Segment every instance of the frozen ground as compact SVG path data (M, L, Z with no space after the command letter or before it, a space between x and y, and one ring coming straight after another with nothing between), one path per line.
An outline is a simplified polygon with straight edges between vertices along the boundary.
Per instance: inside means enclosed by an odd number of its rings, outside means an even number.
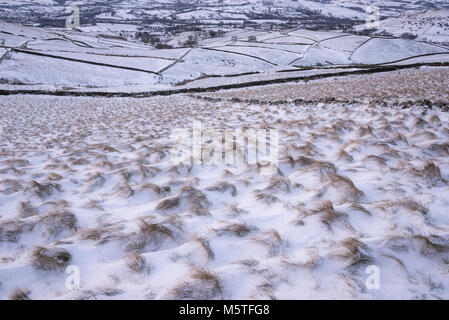
M140 99L55 97L24 95L0 96L0 298L65 299L154 299L181 298L218 299L271 298L376 299L384 298L427 299L449 298L449 187L448 68L426 68L367 76L357 76L251 88L192 96L178 95ZM279 130L279 170L271 176L259 175L259 165L174 165L169 158L171 129L190 128L194 120L201 121L205 129L271 128ZM67 265L75 265L80 269L81 289L72 291L65 287ZM370 291L365 285L367 267L375 265L380 270L380 288Z
M239 82L250 73L260 73L264 79L268 77L279 78L279 71L284 70L318 69L324 67L372 67L415 59L414 64L423 61L441 62L447 61L449 54L449 47L437 44L391 37L353 35L337 31L328 32L297 29L278 31L266 31L239 29L223 29L223 34L212 38L190 32L180 33L168 42L178 48L166 49L157 49L153 46L141 44L123 39L106 38L101 28L107 27L99 24L96 29L80 31L70 31L66 29L49 29L28 27L0 21L0 89L11 89L22 90L33 86L37 89L48 88L55 90L86 90L109 91L124 87L139 86L145 90L156 90L162 87L177 87L199 79L204 86L204 79L212 77L233 77L233 82ZM194 45L185 43L190 37L199 41ZM217 85L214 78L207 84L211 86Z

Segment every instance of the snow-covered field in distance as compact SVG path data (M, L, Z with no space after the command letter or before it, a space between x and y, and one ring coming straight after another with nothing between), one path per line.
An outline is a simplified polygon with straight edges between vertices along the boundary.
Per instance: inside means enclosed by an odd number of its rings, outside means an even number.
M294 1L210 0L176 2L171 0L147 1L79 1L83 24L78 30L63 29L65 0L11 1L0 0L0 299L449 299L449 201L449 90L449 56L446 1L434 1L434 10L429 10L429 2L366 0ZM266 163L175 163L173 130L190 129L199 123L224 135L234 129L235 141L230 146L235 159L245 158L243 135L268 129L263 146L276 147L277 169L266 174ZM366 19L365 5L379 5L383 19L379 30L366 32L364 24L351 31L349 27ZM67 268L79 271L80 287L75 291L68 281ZM379 270L379 287L367 286L368 270ZM204 136L200 144L208 150L223 140ZM16 21L52 27L23 26Z
M415 11L386 19L381 22L379 30L375 30L374 34L381 34L399 37L407 34L419 41L427 41L449 45L449 9L445 10L433 10ZM366 25L362 25L355 27L355 30L362 30L366 29Z
M134 42L112 36L93 30L76 31L22 26L14 23L0 22L0 55L0 88L6 89L43 88L72 90L93 89L109 91L113 88L127 90L132 86L139 86L147 90L157 90L163 88L178 87L191 81L208 78L211 85L226 81L215 77L233 77L237 83L251 74L262 79L279 78L279 71L307 68L374 66L401 62L413 59L414 63L421 61L431 62L446 61L449 54L449 47L437 43L374 35L356 35L339 31L312 31L304 29L297 29L282 31L266 31L242 29L224 29L221 35L213 37L201 37L189 32L181 34L171 41L173 45L177 44L173 49L158 49L153 46ZM196 38L197 44L190 47L183 43L188 38Z

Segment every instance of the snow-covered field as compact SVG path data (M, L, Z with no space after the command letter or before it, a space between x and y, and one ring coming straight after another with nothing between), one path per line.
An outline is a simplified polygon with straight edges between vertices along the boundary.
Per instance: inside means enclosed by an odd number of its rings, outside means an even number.
M449 9L444 10L426 10L407 13L394 17L389 18L381 22L380 27L375 33L379 34L382 33L387 33L399 37L404 34L413 35L418 40L449 44L449 25L448 21L449 13ZM356 30L363 30L365 27L362 25L356 27Z
M100 98L17 95L0 97L0 298L65 299L242 299L249 298L272 299L382 299L449 299L449 187L448 68L422 68L372 75L350 76L304 83L275 85L192 95L181 94L140 99L130 98ZM209 165L178 165L169 159L173 143L169 136L174 128L192 128L193 121L201 121L204 129L278 129L278 170L271 175L261 175L261 164ZM66 287L68 265L79 269L80 288L74 291ZM379 268L379 288L366 287L367 271Z
M162 87L178 87L192 81L213 77L245 76L249 73L261 73L265 79L269 73L272 78L279 78L279 71L294 69L351 66L375 66L400 62L418 58L431 62L445 62L449 53L449 47L437 44L391 37L369 36L354 35L337 31L314 31L299 29L272 31L224 29L220 36L212 37L201 37L192 32L182 32L166 43L176 46L171 49L158 49L153 46L117 38L104 37L105 29L110 30L112 25L100 25L92 29L87 28L76 31L28 27L0 21L0 89L10 89L23 90L24 86L60 90L68 87L78 90L100 89L108 92L113 88L136 86L144 86L146 90L156 90ZM198 41L195 45L186 45L189 37ZM242 78L235 78L237 82L241 82ZM129 25L122 26L127 31ZM119 72L124 76L118 77Z

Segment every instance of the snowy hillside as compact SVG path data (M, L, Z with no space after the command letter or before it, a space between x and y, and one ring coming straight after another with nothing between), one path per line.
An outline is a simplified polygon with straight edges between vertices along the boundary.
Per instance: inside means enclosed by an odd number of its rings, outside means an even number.
M410 63L447 61L449 54L449 48L443 46L412 40L371 36L354 35L340 32L321 32L302 29L268 32L253 30L242 30L224 29L219 36L186 32L167 40L171 45L171 49L159 49L150 45L134 42L108 35L106 30L110 30L114 25L104 25L99 29L87 27L79 31L70 31L63 29L48 29L22 26L11 23L0 22L0 46L3 50L0 65L0 88L9 89L38 88L71 90L95 88L99 90L136 90L135 85L143 86L145 90L167 89L184 85L191 81L210 78L209 86L220 81L217 77L234 77L234 81L251 73L258 79L277 78L282 71L298 72L305 68L314 69L347 67L376 66L394 63ZM192 38L195 42L194 46L189 44Z
M21 299L429 299L448 299L449 219L447 214L449 190L448 71L448 67L418 69L365 76L352 76L290 84L266 86L204 94L146 98L88 98L17 95L0 98L0 298ZM192 128L193 121L200 121L205 129L269 128L279 130L278 169L269 175L261 174L262 164L186 164L173 162L171 133L174 128ZM76 290L66 286L68 265L79 269L80 288ZM366 286L367 267L379 269L379 286L375 289ZM204 136L204 147L210 143Z

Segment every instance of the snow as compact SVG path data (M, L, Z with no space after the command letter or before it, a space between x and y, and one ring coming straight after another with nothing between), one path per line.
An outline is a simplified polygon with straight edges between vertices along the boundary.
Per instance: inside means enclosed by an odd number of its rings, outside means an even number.
M341 77L304 83L275 85L191 95L145 98L100 98L17 95L0 97L0 282L0 298L10 298L19 289L32 299L414 299L449 299L447 271L449 176L447 114L442 107L427 107L423 100L448 102L447 68L425 68L373 75ZM192 128L193 120L202 122L203 128L230 129L268 127L279 131L279 171L271 175L261 175L254 164L177 165L170 160L171 133L174 128ZM40 258L38 246L68 255L69 259L52 270ZM65 271L68 264L80 269L80 290L72 290L65 286L68 275ZM377 266L380 272L380 288L372 291L365 286L368 266ZM180 201L171 208L160 204L177 197ZM325 103L330 93L337 100ZM233 101L236 96L252 102ZM397 106L402 102L408 102L406 109ZM210 102L206 97L222 99Z
M302 58L294 62L293 65L298 66L312 66L321 64L322 65L343 65L350 64L349 58L352 53L345 51L340 51L326 48L322 47L312 47L304 54L303 58Z
M183 58L182 62L177 63L163 73L164 78L163 82L180 82L186 79L194 79L206 75L216 75L235 74L255 71L266 70L270 68L272 64L253 58L242 55L212 50L198 49L193 49Z
M248 73L272 73L267 78L279 78L277 66L291 69L291 65L301 67L355 65L371 65L407 61L423 55L448 52L445 47L417 41L394 38L384 38L353 35L336 31L313 31L302 29L297 29L290 31L273 31L222 29L223 35L210 39L194 32L182 32L172 37L162 38L175 49L160 49L130 40L105 38L104 34L120 31L118 25L104 23L93 26L83 27L81 31L72 31L60 29L45 29L26 27L11 23L2 23L7 33L0 33L0 40L5 48L19 48L28 52L79 60L87 64L98 63L110 65L119 70L100 69L105 74L114 73L123 68L158 73L152 77L145 74L134 77L128 72L123 80L115 79L102 83L98 78L110 79L109 74L105 77L94 76L83 78L71 76L63 80L60 74L71 73L63 71L69 62L59 59L45 59L46 63L61 64L47 69L47 73L56 71L58 74L41 76L27 73L37 69L34 63L20 70L10 70L22 65L16 60L24 60L23 55L14 55L15 64L11 61L0 64L0 70L6 71L2 77L8 89L18 81L26 85L84 87L87 91L91 87L102 87L104 91L112 92L113 88L128 91L133 89L129 86L136 85L135 91L150 90L174 85L178 86L190 81L212 76L230 76L235 77ZM192 36L198 37L198 44L193 48L181 46ZM135 32L133 25L123 24L123 32ZM227 81L208 79L210 83ZM244 75L242 79L236 81L241 83L248 77ZM69 79L75 79L71 85ZM87 69L89 65L81 67Z
M225 47L216 47L215 49L219 50L228 51L239 53L251 56L265 60L273 63L279 65L287 65L301 56L298 54L280 50L260 47L255 47L233 46L227 46Z
M357 49L352 57L352 60L357 63L374 64L390 62L408 58L419 55L435 53L447 52L448 50L440 47L424 43L421 43L409 40L397 39L393 39L373 38Z
M22 53L13 53L11 57L2 61L0 65L0 73L2 77L27 84L41 84L70 87L83 86L95 86L100 87L115 86L131 84L153 84L158 81L158 77L152 74L109 67L100 66L52 58L30 55Z

